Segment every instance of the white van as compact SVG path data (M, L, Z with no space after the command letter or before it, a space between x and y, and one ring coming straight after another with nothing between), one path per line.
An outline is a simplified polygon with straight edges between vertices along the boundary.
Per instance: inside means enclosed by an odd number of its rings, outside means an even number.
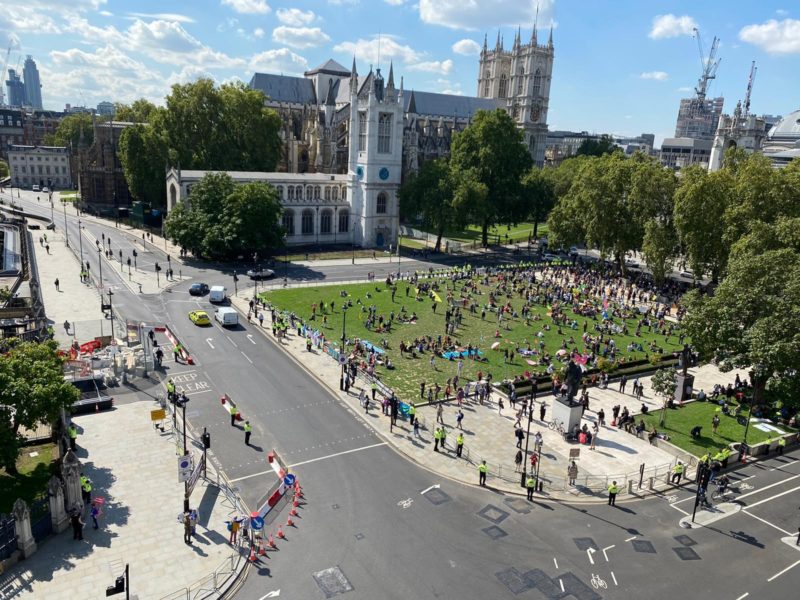
M221 307L215 311L215 320L220 323L224 327L226 327L238 325L238 314L235 309L228 307Z
M213 303L221 303L225 301L226 297L226 288L223 286L211 286L209 294L209 301Z

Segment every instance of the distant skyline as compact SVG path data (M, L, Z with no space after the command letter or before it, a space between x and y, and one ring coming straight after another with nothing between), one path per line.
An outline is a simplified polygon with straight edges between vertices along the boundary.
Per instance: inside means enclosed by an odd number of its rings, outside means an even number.
M255 71L299 75L331 57L349 68L355 53L360 73L394 62L396 77L404 76L405 88L475 96L479 53L485 34L493 48L499 32L509 48L519 25L524 41L529 39L538 8L539 42L546 42L551 23L554 27L555 60L549 115L549 128L627 135L655 133L658 146L663 138L673 136L680 97L691 97L702 67L693 28L700 28L706 54L715 35L721 39L718 55L723 59L708 95L725 97L725 112L730 112L745 93L751 60L759 66L750 107L755 114L785 114L800 107L800 9L785 1L766 0L756 3L743 0L591 0L296 0L290 4L274 0L139 0L135 4L121 0L28 0L6 5L0 17L0 46L3 58L11 40L10 68L21 67L28 53L37 61L45 109L63 110L65 104L93 106L104 100L130 102L142 96L161 104L171 85L209 76L219 83L239 79L247 83Z

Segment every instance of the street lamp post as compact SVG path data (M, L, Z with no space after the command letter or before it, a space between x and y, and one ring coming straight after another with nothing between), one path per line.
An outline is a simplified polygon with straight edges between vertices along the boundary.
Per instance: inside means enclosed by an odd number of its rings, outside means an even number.
M98 245L97 249L98 257L99 268L100 286L101 290L103 287L102 266L102 262L101 249Z
M114 339L114 318L112 300L113 293L110 289L107 291L108 299L108 305L111 323L111 327L112 339Z
M154 268L155 271L157 276L157 287L160 287L160 275L161 268L158 262L156 262Z
M524 457L523 462L523 466L520 483L521 487L526 487L527 470L528 452L529 446L530 430L533 412L533 401L535 394L532 390L528 410L527 431L526 435ZM537 462L537 469L538 467L538 460Z
M54 223L54 205L51 196L50 200L51 208L51 223L55 224Z
M65 230L65 237L66 247L69 248L69 242L67 224L66 202L64 202L63 205L64 214Z
M346 323L347 305L343 303L342 308L343 319L342 330L342 335L341 339L342 343L341 350L341 356L346 356ZM340 390L345 390L346 365L346 361L341 361L341 369L340 386Z
M401 235L400 230L398 224L397 248L398 264L398 270L397 277L399 281L401 274Z
M78 226L79 230L78 233L79 237L80 257L81 264L83 264L82 238L81 223L80 218L78 221Z

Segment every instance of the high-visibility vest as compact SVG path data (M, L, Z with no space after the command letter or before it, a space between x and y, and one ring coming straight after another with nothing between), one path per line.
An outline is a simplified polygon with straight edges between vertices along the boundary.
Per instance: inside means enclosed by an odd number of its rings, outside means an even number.
M81 478L81 487L82 487L84 491L89 492L91 491L92 487L87 477L83 476Z
M778 441L778 446L783 447L786 445L786 441L785 438L780 438Z
M247 433L248 433L252 431L252 426L248 424L245 424L244 427L244 432Z
M457 444L459 445L463 445L464 441L464 437L463 434L459 434L457 437Z
M487 465L483 464L480 464L478 467L479 472L482 473L486 473L487 471Z
M608 486L608 490L609 494L617 494L619 490L617 486L612 484Z
M175 387L173 383L172 382L168 382L166 388L167 386L167 390L169 393L173 393L175 391Z
M78 433L77 429L74 425L70 425L69 430L69 437L72 439L77 439Z
M230 410L230 414L231 416L235 416L237 412L237 410L235 406L231 404Z
M528 489L535 488L536 481L534 477L529 477L526 481L526 486Z
M682 474L684 469L683 465L681 464L676 464L673 469L673 472L676 474Z
M411 414L413 417L416 413L416 409L414 404L410 404L408 412L410 416Z
M710 458L708 453L705 453L700 459L700 463L706 463L709 461L709 457Z
M435 440L439 440L441 438L441 434L440 429L437 428L434 432L434 438Z

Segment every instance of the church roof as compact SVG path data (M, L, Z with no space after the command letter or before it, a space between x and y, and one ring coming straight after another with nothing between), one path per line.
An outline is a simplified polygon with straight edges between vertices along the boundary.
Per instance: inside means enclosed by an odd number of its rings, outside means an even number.
M768 137L772 140L790 140L788 141L800 140L800 109L790 113L781 119L782 120L770 130Z
M415 91L404 95L404 111L422 115L452 117L467 118L471 117L479 110L493 110L497 108L505 108L506 99L490 99L419 91ZM411 105L413 95L413 106ZM410 111L409 108L415 109Z
M321 73L344 76L349 76L352 72L333 59L329 59L324 63L311 70L304 73L305 76Z
M251 79L249 87L263 92L267 98L275 102L298 103L296 104L316 103L316 95L312 80L301 77L297 77L262 73L255 73Z

